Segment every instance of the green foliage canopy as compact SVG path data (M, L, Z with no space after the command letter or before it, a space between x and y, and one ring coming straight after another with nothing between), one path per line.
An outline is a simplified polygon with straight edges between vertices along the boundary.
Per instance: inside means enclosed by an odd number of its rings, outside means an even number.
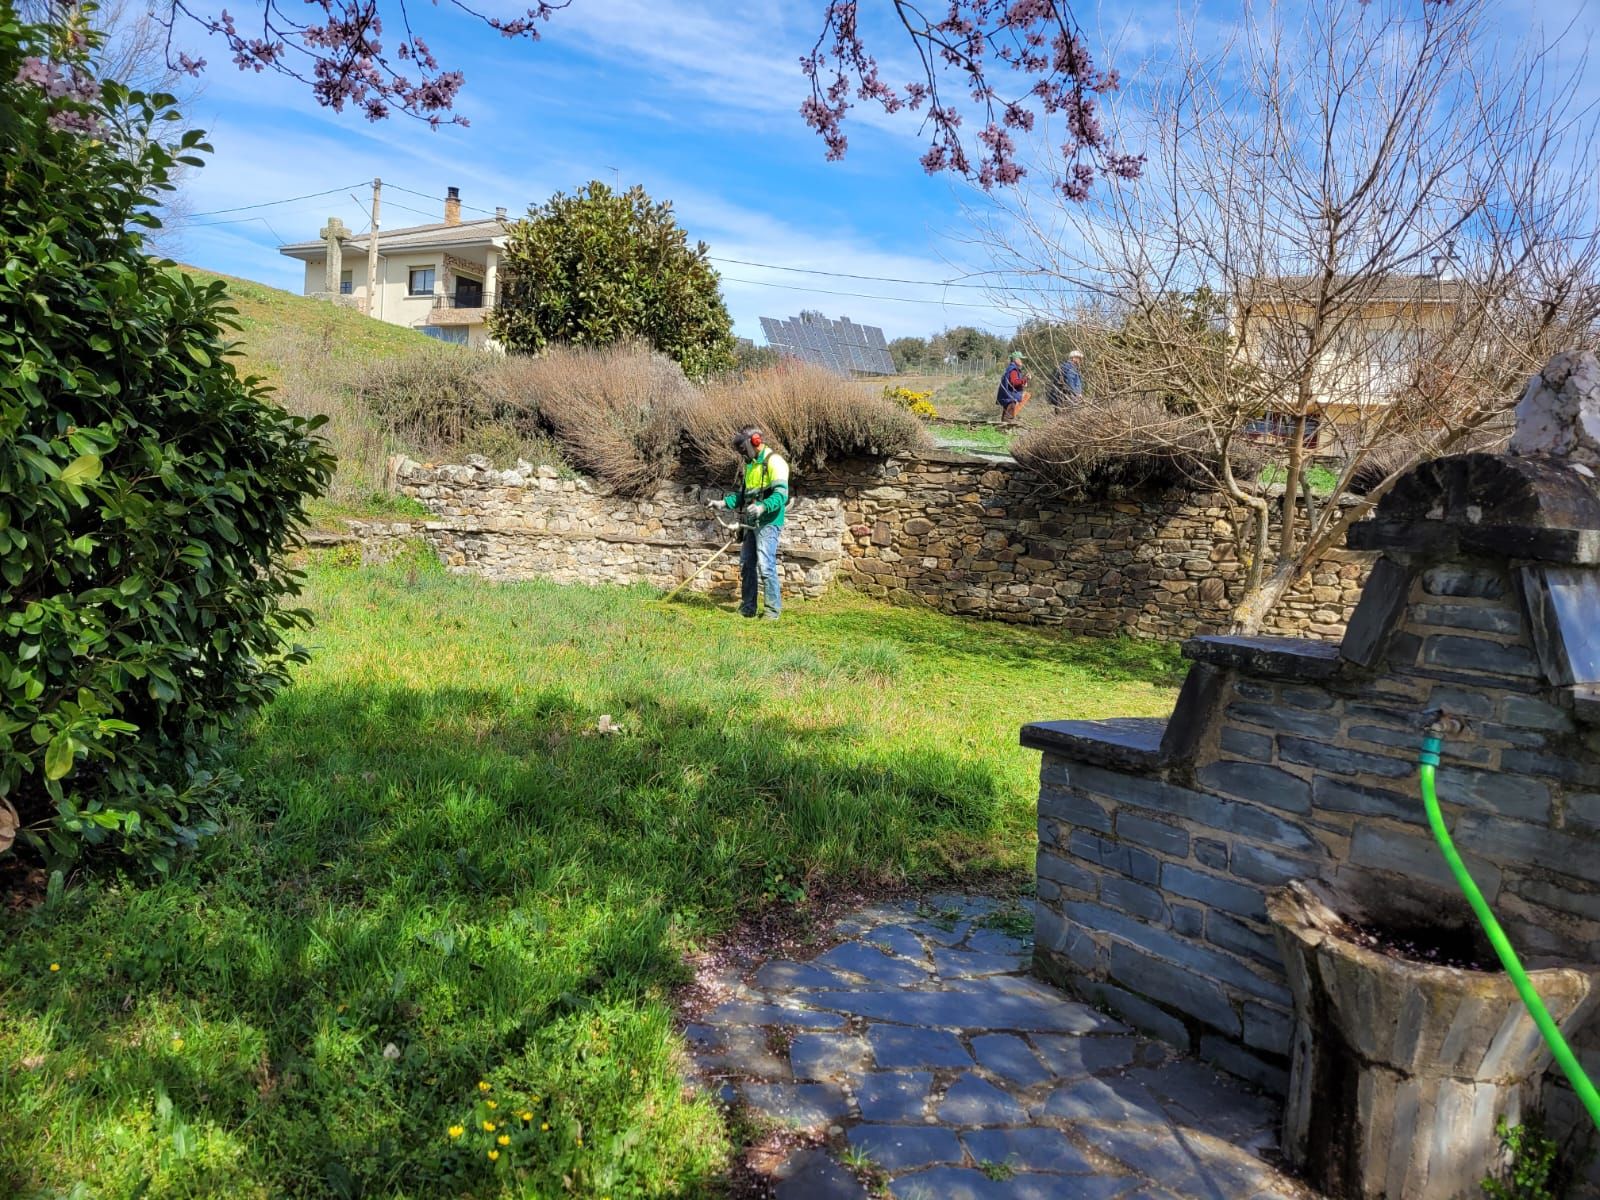
M28 26L0 8L0 163L6 200L0 213L0 819L55 862L71 861L85 845L112 843L160 869L210 824L215 749L236 720L268 697L304 651L284 646L285 635L306 618L280 605L300 584L279 556L303 520L303 501L324 486L334 466L308 421L290 417L227 360L225 287L200 284L146 255L141 229L157 225L149 210L177 164L200 165L201 133L161 133L178 119L170 97L145 95L95 78L90 60L95 38L80 25Z
M897 370L902 372L928 366L940 365L932 355L927 339L915 336L904 336L888 341L888 349Z
M511 227L500 266L500 294L490 319L490 331L509 350L535 354L554 342L600 347L638 338L677 361L690 377L702 377L734 365L732 322L719 292L719 277L709 263L704 242L691 247L668 202L653 202L640 186L619 194L596 180L573 197L560 192Z

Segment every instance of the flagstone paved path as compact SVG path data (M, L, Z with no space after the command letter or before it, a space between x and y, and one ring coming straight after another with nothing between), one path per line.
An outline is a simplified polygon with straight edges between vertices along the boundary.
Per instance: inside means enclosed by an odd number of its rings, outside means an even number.
M778 1200L841 1200L868 1196L865 1186L837 1160L870 1161L891 1195L906 1200L1178 1200L1301 1200L1310 1194L1263 1160L1276 1144L1278 1104L1219 1072L1070 999L1027 973L1031 948L988 898L952 895L864 909L834 926L839 942L807 962L771 960L732 985L731 997L685 1029L702 1079L728 1102L783 1124L824 1132L827 1147L797 1150L776 1172Z

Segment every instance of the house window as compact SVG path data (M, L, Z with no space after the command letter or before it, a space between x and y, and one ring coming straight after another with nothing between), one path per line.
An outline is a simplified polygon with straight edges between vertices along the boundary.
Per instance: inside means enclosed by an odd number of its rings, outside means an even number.
M351 270L346 270L341 273L339 288L340 294L345 295L350 295L353 291L353 274Z
M428 325L422 325L419 330L428 336L447 343L466 345L468 341L468 330L464 327Z
M483 306L483 285L482 281L459 277L455 281L454 303L457 308L475 308Z
M409 295L414 296L431 295L434 290L435 270L432 266L409 269Z
M1273 412L1260 417L1246 421L1243 428L1244 433L1249 436L1283 442L1292 440L1297 419L1291 413ZM1315 447L1321 424L1320 417L1307 415L1303 435L1303 444L1307 447Z

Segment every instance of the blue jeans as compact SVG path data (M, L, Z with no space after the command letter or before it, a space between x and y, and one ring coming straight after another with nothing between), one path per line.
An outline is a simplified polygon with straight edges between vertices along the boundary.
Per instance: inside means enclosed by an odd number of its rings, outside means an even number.
M781 526L769 525L753 531L747 530L741 545L741 613L746 616L755 616L757 609L757 578L759 573L767 613L776 616L782 611L777 556Z

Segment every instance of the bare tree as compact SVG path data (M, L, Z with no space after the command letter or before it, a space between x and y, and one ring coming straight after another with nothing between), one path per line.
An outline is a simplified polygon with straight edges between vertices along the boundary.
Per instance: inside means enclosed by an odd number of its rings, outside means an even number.
M16 0L19 16L26 21L39 24L81 22L96 34L95 69L100 78L115 80L126 87L149 94L173 95L180 110L186 111L201 92L201 83L195 76L168 62L168 32L160 10L149 0L101 0L91 6L67 0ZM159 210L160 228L148 231L145 239L163 255L176 256L180 248L183 228L193 207L182 185L189 168L178 166L172 172L173 189L163 194ZM131 137L134 131L130 128L122 132Z
M1231 42L1206 50L1184 29L1173 65L1111 106L1112 139L1145 147L1150 161L1140 178L1100 189L1083 205L1022 191L986 231L1004 272L1060 298L1044 308L1095 305L1114 316L1096 371L1101 390L1160 397L1166 417L1145 422L1147 438L1191 441L1199 427L1212 448L1200 463L1236 507L1246 587L1234 614L1237 629L1254 632L1279 600L1414 462L1485 436L1513 405L1525 380L1557 349L1593 344L1600 311L1600 233L1593 159L1596 114L1573 104L1575 72L1557 74L1544 47L1508 58L1486 19L1490 1L1316 0L1305 6L1248 9Z

